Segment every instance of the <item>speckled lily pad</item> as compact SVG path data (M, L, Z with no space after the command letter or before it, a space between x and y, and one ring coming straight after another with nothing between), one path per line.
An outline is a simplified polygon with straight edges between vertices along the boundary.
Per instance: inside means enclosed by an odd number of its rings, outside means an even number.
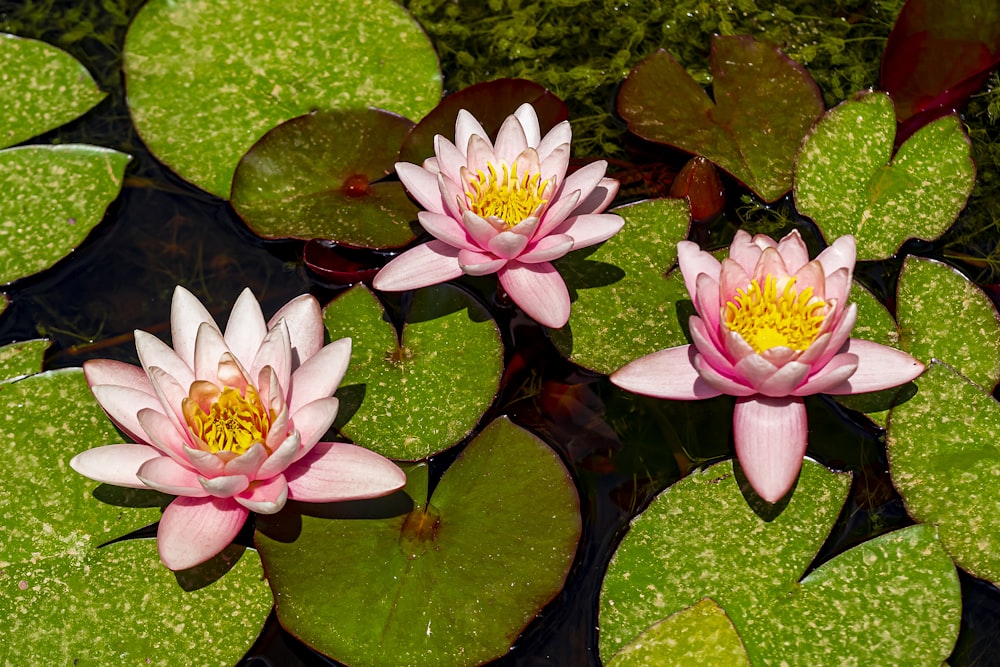
M37 339L10 344L0 347L0 384L29 375L41 372L44 354L51 342L45 339Z
M556 263L566 282L573 302L568 326L550 333L553 341L563 355L581 366L609 374L635 358L666 348L689 342L684 333L692 310L677 309L678 302L691 304L679 271L672 270L677 258L677 243L686 237L690 221L687 202L676 199L658 199L619 207L613 211L625 218L625 226L618 234L594 249L586 249L571 253Z
M250 5L242 0L150 0L134 18L126 39L124 64L129 106L137 129L152 151L181 176L217 196L227 198L238 161L264 133L283 122L317 109L378 107L418 120L440 101L441 87L437 57L424 33L408 13L392 0L263 0Z
M342 400L337 425L354 442L394 459L417 460L452 446L471 432L496 396L503 368L503 347L497 326L483 306L460 288L441 284L416 291L404 319L400 338L376 297L361 284L336 298L324 311L326 326L332 340L348 336L353 338L351 364L336 395Z
M101 220L107 208L120 192L124 171L130 156L110 149L85 145L66 144L62 145L29 145L0 151L0 183L4 184L0 194L0 284L4 284L47 268L73 251Z
M79 368L36 375L0 386L0 402L5 419L0 421L0 438L13 445L4 456L15 473L6 475L0 489L0 606L5 610L0 636L5 659L12 665L190 664L193 655L201 665L232 665L242 657L256 639L273 603L256 553L235 545L201 567L174 574L160 563L153 540L134 540L99 546L156 520L169 495L97 484L71 471L67 461L81 449L121 441L121 437L90 395ZM218 619L233 619L221 627Z
M0 99L4 100L3 109L0 113L0 148L8 147L71 121L93 107L105 97L85 67L68 54L53 46L40 41L0 33Z
M975 168L970 155L970 143L957 116L951 115L932 122L915 133L893 154L896 120L892 102L885 93L866 93L827 112L804 140L796 160L794 195L797 209L814 220L828 241L848 233L856 237L858 260L881 259L894 254L903 242L908 238L936 239L952 224L964 206L974 184Z
M406 492L338 515L335 509L324 511L324 518L297 514L293 506L272 517L259 517L256 541L276 595L278 616L283 626L316 649L352 667L380 667L387 665L454 667L483 664L506 653L521 631L562 587L574 557L581 530L579 500L572 478L550 446L502 417L485 428L445 472L428 496L428 471L425 463L409 468Z

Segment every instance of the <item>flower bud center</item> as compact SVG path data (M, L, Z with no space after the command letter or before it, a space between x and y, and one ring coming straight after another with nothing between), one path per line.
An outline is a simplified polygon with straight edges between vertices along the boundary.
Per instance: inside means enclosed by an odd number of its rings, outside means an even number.
M271 419L261 400L255 386L248 385L243 395L235 388L225 387L206 412L196 399L184 398L182 407L187 422L193 434L201 439L213 453L228 452L238 455L245 453L255 442L264 442L270 427Z
M495 217L505 222L508 227L512 227L529 217L548 201L542 197L549 181L540 182L540 173L529 174L519 177L517 173L517 163L510 167L501 161L499 175L496 166L492 163L487 164L488 175L481 170L477 171L476 177L469 182L470 190L466 191L470 209L482 218Z
M753 280L747 289L738 289L736 295L725 304L725 321L730 330L739 334L758 354L775 347L787 347L799 352L805 350L818 336L826 314L826 302L813 296L813 290L810 286L800 292L794 288L795 278L790 278L779 295L776 278L770 274L765 277L763 290L757 280Z

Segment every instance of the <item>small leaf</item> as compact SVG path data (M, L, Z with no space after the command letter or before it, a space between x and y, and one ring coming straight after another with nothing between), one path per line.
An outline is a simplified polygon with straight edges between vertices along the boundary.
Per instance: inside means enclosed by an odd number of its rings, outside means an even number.
M768 203L775 201L791 188L794 157L802 138L824 110L820 91L806 70L775 47L747 36L725 37L715 35L712 40L711 56L714 102L672 57L664 51L657 52L635 67L622 86L618 100L618 109L631 131L645 139L673 146L708 159L741 181Z
M908 256L900 273L897 291L897 313L902 333L901 348L925 363L937 359L946 363L977 384L991 391L1000 379L1000 316L990 298L956 269L946 264L930 259Z
M841 104L827 112L804 140L797 159L795 175L795 199L798 210L814 220L828 241L849 233L856 237L858 260L879 259L891 256L907 238L936 239L952 224L965 204L975 180L975 169L970 154L970 143L957 117L953 115L942 118L922 128L904 143L894 157L895 119L892 102L885 93L868 93Z
M45 351L52 342L43 338L10 344L0 347L0 384L26 376L41 372Z
M917 521L936 524L943 544L958 565L975 576L1000 584L1000 449L997 445L997 434L1000 430L1000 405L987 393L942 363L933 362L916 382L919 389L915 396L892 410L887 436L890 471L893 483L903 497L908 512Z
M0 99L5 100L0 120L0 148L11 146L60 126L78 117L93 107L105 97L85 67L68 54L55 47L43 42L0 33Z
M67 144L63 145L30 145L0 151L0 182L5 183L0 198L0 285L48 268L74 250L101 220L107 208L120 192L125 168L131 157L125 154L96 146Z
M317 109L378 107L418 120L438 103L442 92L437 57L423 31L408 13L392 0L369 0L361 4L352 0L262 0L249 9L243 0L153 0L145 4L133 20L126 40L124 60L129 106L135 126L151 150L181 176L218 197L227 198L238 161L264 133L283 122Z
M387 502L357 506L347 515L319 518L294 514L291 507L272 517L258 517L257 542L276 596L278 617L284 627L321 652L355 667L390 665L462 666L480 664L505 654L528 622L561 590L575 554L581 531L579 501L573 480L557 456L546 444L502 417L485 428L444 473L427 502L427 470L424 464L410 470L408 489L412 509L393 515ZM372 516L379 509L384 519Z
M416 290L399 338L376 297L361 284L340 295L325 310L324 317L331 340L350 336L353 341L351 364L337 394L342 403L338 426L353 441L394 459L416 460L452 446L471 432L497 394L503 367L503 348L498 328L483 306L454 285L440 285Z
M242 158L235 172L232 189L232 205L256 235L269 238L327 239L347 245L374 248L401 247L416 238L409 222L416 221L418 209L410 200L399 181L375 182L393 172L400 144L414 123L403 117L376 109L349 109L332 111L319 111L287 121L270 131Z
M674 199L661 199L636 203L614 209L626 222L622 231L595 249L575 251L556 263L565 280L573 300L569 325L549 334L560 352L575 363L608 375L633 359L661 349L688 343L684 333L690 312L676 308L678 302L691 302L678 271L669 272L676 261L678 242L686 237L689 224L688 202Z

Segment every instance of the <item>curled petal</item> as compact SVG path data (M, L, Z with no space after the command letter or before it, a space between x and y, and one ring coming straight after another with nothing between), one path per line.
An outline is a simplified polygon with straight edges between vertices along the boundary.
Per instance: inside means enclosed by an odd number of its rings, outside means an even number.
M135 474L146 486L168 494L181 496L202 497L209 494L199 483L202 478L192 470L180 465L168 457L161 456L144 463Z
M572 140L572 130L569 121L561 121L548 132L541 140L537 146L537 151L543 160L561 145L570 144Z
M69 462L70 467L79 474L99 482L131 488L148 488L135 474L142 465L151 460L165 457L156 449L148 445L128 443L107 445L90 449L76 455Z
M726 394L736 396L748 396L756 393L755 389L742 383L733 377L725 375L711 365L699 354L693 358L693 363L703 380L719 394Z
M494 152L499 159L509 164L513 163L519 154L529 146L525 133L520 120L515 114L507 117L501 126L494 143Z
M249 478L243 475L225 475L217 477L211 478L198 477L198 480L205 491L210 495L220 498L229 498L238 494L244 491L248 488L250 482Z
M199 300L189 291L178 285L175 289L172 300L171 309L171 338L174 350L181 359L191 368L195 368L195 342L201 323L207 323L218 330L217 324Z
M564 234L570 236L574 241L574 248L587 247L605 241L618 233L624 225L624 219L614 214L588 214L586 215L578 215L570 218L556 229L553 234Z
M137 413L137 419L148 437L148 442L167 455L179 462L187 459L184 449L192 444L189 431L178 431L173 422L162 413L154 409L144 408Z
M734 261L743 269L744 273L748 275L752 274L757 263L761 255L763 248L755 242L749 234L743 230L738 230L734 236L729 249L728 258Z
M586 198L582 199L576 208L572 212L573 215L581 215L601 212L611 204L619 190L619 182L615 179L606 177L601 179L597 185Z
M269 456L265 446L260 442L255 442L248 450L225 463L224 468L224 474L232 476L237 475L245 476L252 480L255 479L257 471L261 465Z
M233 307L225 329L224 338L226 344L236 359L240 361L244 368L248 367L267 332L267 326L259 304L249 288L244 288Z
M146 435L138 419L138 412L146 408L159 411L163 410L159 399L144 391L124 386L114 385L96 385L91 387L92 392L100 405L116 425L128 435L131 439L142 442L146 442Z
M791 275L785 263L783 258L776 248L769 248L763 250L751 277L756 280L763 286L767 276L772 276L779 281L779 286L783 284L781 280Z
M256 474L258 479L266 479L285 471L291 463L308 452L301 447L301 440L298 431L292 431L280 444L260 467Z
M767 502L774 503L781 499L791 488L798 476L807 444L807 422L805 406L801 398L774 398L756 396L737 400L734 415L734 440L736 455L750 484L758 495Z
M842 268L846 269L850 276L856 261L856 242L853 236L845 235L836 239L833 244L822 251L816 258L823 267L825 273L829 275Z
M789 272L795 273L809 262L808 250L798 230L793 230L778 242L776 248L783 258Z
M924 364L905 352L866 340L851 338L844 349L845 353L856 355L858 362L857 370L844 382L833 387L826 389L825 393L841 395L877 391L907 383L918 377L924 371Z
M570 145L567 143L555 147L546 157L542 157L539 167L540 181L549 181L550 185L557 185L561 183L568 167L571 152Z
M622 388L635 393L673 400L690 400L710 398L717 396L721 393L706 383L694 365L694 358L698 355L696 350L691 344L658 351L635 360L614 372L610 377L611 382Z
M494 152L492 144L489 139L478 135L474 135L469 138L466 151L466 160L467 169L474 175L480 171L487 172L487 164L499 162ZM467 182L467 179L463 177L462 182Z
M562 257L575 247L573 238L567 235L551 235L546 237L535 243L532 248L518 257L518 261L524 263L531 263L548 262Z
M793 395L810 371L810 366L795 361L791 361L780 368L757 387L758 391L765 396L776 397L782 397Z
M329 344L294 372L291 382L290 392L286 398L291 413L297 412L301 406L318 399L332 396L337 389L349 366L352 347L352 338L342 338Z
M288 487L285 477L280 474L266 481L253 482L248 489L234 498L240 505L252 511L262 514L275 514L283 508L288 498Z
M469 210L464 210L462 217L462 223L471 238L479 249L484 249L488 247L490 241L503 230L507 230L507 225L503 221L495 222L482 217Z
M705 361L723 374L731 376L735 374L735 369L730 359L725 355L724 350L718 343L706 325L703 319L697 316L690 316L689 321L689 329L693 344L697 351L701 354Z
M219 359L225 354L230 353L230 350L218 328L208 323L202 323L198 329L195 346L194 373L199 380L205 380L219 385L218 370Z
M140 330L135 330L134 336L137 353L143 368L145 372L132 365L123 365L145 375L151 367L159 367L172 376L183 386L189 386L195 379L194 372L176 353L172 348L153 335ZM144 377L146 383L140 383L136 387L149 386L150 393L155 395L149 382L148 377ZM113 384L125 384L119 381Z
M747 274L739 263L729 258L723 260L718 280L719 284L720 299L730 300L737 294L738 290L747 290L751 283L751 275Z
M455 219L451 216L422 211L417 214L421 225L425 230L436 238L451 246L461 249L477 250L480 246L474 243L464 227Z
M495 257L492 253L461 250L458 256L458 263L464 273L475 276L488 275L496 272L507 264L508 260Z
M199 448L187 447L185 452L188 463L201 475L205 477L214 477L223 474L225 467L225 462L218 456L214 453Z
M458 262L459 249L438 240L433 240L427 243L417 246L396 257L380 270L373 280L373 288L384 291L402 291L445 282L463 275L463 271Z
M507 260L516 258L520 255L527 245L529 239L525 236L510 231L506 231L498 234L491 239L486 249L498 257Z
M677 244L677 251L679 267L682 273L688 293L692 301L696 300L697 291L696 287L698 275L705 274L718 284L721 268L721 263L710 254L701 250L697 244L689 241L682 241Z
M320 350L324 345L325 329L322 313L318 302L315 297L308 294L303 294L291 300L276 313L268 323L267 328L273 328L279 321L284 320L289 331L292 351L293 369L305 362Z
M283 320L279 320L268 332L261 343L249 369L250 377L258 377L261 370L266 367L272 368L282 390L287 391L289 386L292 368L291 347L291 338L287 323Z
M444 214L445 208L439 184L438 175L417 165L404 162L396 162L395 167L396 173L410 195L425 209L434 213Z
M836 387L845 381L856 372L858 365L858 355L844 353L836 355L821 371L815 374L792 393L797 396L804 396L819 393L827 393L829 389Z
M159 524L157 536L158 548L161 560L168 568L174 571L188 569L211 559L231 543L245 522L249 512L231 499L179 497L165 509Z
M513 115L518 121L522 129L527 146L537 147L541 139L539 123L533 106L528 103L522 103L515 111Z
M146 373L143 369L133 365L118 361L102 359L86 360L83 365L85 378L89 387L100 385L115 385L139 391L155 397L155 393Z
M455 132L455 144L461 151L466 151L469 142L473 136L477 136L489 142L488 135L475 117L470 113L464 109L458 112L456 119ZM463 155L468 156L467 152L463 152Z
M401 488L406 484L406 475L391 461L369 450L349 444L334 442L324 442L318 444L286 474L290 498L310 502L327 502L381 497Z
M562 277L550 263L524 264L512 260L498 272L498 280L512 300L527 314L542 325L552 328L559 328L565 325L568 320L570 312L570 301L568 291Z
M311 448L315 443L319 441L330 427L335 419L339 409L339 399L332 397L326 397L308 403L291 415L292 425L301 437L302 446L307 449Z
M736 374L748 384L759 391L761 386L777 372L778 368L758 354L754 353L742 357L735 365Z

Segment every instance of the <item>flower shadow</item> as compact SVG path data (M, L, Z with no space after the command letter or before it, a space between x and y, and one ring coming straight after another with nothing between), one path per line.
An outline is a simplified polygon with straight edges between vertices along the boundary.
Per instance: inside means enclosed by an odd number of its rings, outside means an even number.
M410 496L401 490L386 496L372 499L323 503L303 503L289 500L281 511L272 515L256 515L256 529L269 538L282 543L294 543L302 532L302 517L306 516L331 520L381 520L397 518L412 512L415 505Z
M223 577L233 568L244 554L246 547L239 544L233 543L211 559L199 565L187 569L174 572L175 579L180 587L187 592L192 592L207 587Z

